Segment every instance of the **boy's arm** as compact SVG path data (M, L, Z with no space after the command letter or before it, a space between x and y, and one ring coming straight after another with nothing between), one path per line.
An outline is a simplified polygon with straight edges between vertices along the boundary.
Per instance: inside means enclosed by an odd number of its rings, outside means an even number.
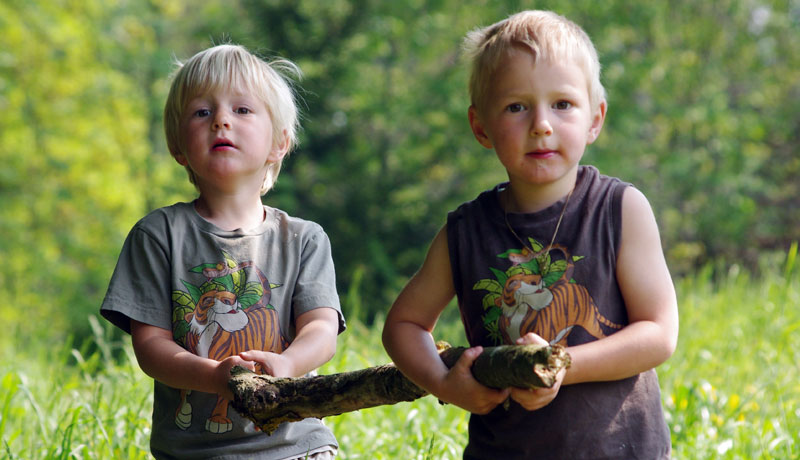
M131 332L133 347L140 367L150 377L174 388L200 391L219 394L225 398L232 400L233 396L227 385L231 368L238 364L254 371L254 364L238 356L233 356L221 361L200 357L188 351L176 343L173 339L171 331L162 328L131 320Z
M396 365L409 379L443 401L455 404L473 413L487 413L508 397L508 390L496 391L479 384L472 376L470 367L482 350L479 346L467 350L452 369L448 369L439 357L431 332L434 328L440 314L455 294L453 285L447 243L446 226L435 237L421 268L411 279L400 294L389 312L383 330L383 344Z
M321 307L305 312L296 318L296 336L287 349L280 354L257 350L251 350L238 354L243 359L260 363L267 374L277 377L300 377L317 368L328 361L334 356L339 328L339 320L338 313L335 309L327 307Z
M655 367L670 357L676 348L678 335L678 309L674 286L663 255L658 228L653 212L645 196L637 189L629 186L622 197L622 233L616 275L628 313L629 324L618 332L600 340L567 349L573 361L564 379L564 384L592 381L608 381L630 377Z

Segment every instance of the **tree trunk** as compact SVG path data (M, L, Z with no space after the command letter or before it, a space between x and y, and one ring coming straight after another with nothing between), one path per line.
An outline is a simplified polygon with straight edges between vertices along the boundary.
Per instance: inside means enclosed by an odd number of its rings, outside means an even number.
M425 390L409 381L392 363L351 372L300 378L276 378L266 375L258 375L240 367L233 368L229 385L234 395L233 407L267 434L272 433L281 423L301 420L310 417L320 418L377 406L415 400L428 394ZM487 347L473 364L472 372L478 382L493 388L519 387L524 388L552 387L556 380L557 372L570 365L570 357L562 346L509 345L494 347ZM462 347L447 348L439 352L440 356L448 368L453 366L466 348Z

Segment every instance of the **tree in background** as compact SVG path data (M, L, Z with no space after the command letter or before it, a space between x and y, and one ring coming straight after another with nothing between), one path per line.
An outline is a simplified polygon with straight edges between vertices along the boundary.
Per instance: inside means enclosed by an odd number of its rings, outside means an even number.
M729 0L710 5L691 1L644 3L626 7L626 15L609 10L604 25L588 24L600 50L610 102L606 128L595 151L601 169L624 176L646 190L658 212L668 258L677 273L690 273L707 263L716 261L743 262L753 269L764 251L777 250L784 254L791 241L800 240L800 216L795 203L800 193L800 167L797 102L800 98L800 59L794 49L800 45L800 9L794 1L752 2ZM587 8L586 21L596 12Z
M142 195L136 184L136 167L148 153L146 127L140 113L146 110L147 100L140 86L103 60L105 43L97 38L105 33L98 26L110 20L108 11L97 1L36 4L21 1L0 3L0 162L0 235L0 253L4 262L0 275L0 296L15 301L1 303L2 316L35 338L53 329L62 330L72 326L71 315L81 316L84 323L103 291L110 257L119 243L119 221L142 207Z
M170 68L170 33L181 34L176 25L185 8L178 2L136 2L113 6L98 0L78 2L57 1L51 2L3 1L0 5L0 198L0 260L0 296L14 301L0 303L0 315L32 339L89 335L88 315L96 314L123 239L130 227L147 210L192 188L174 186L179 172L162 146L160 108L154 108L166 93L164 80Z

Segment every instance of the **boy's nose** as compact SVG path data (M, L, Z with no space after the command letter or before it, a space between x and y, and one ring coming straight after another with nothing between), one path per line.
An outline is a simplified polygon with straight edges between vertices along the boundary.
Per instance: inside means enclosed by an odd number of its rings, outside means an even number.
M213 129L217 130L223 128L229 129L231 125L228 116L223 113L218 113L215 117L212 126Z
M530 132L531 136L548 136L552 134L552 127L549 122L545 117L539 117L537 116L532 125Z

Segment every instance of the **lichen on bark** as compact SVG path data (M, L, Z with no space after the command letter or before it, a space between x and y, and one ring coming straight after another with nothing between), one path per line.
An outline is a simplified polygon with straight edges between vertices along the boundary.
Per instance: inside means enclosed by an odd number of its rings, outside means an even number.
M272 433L281 423L296 421L311 417L321 418L377 406L415 400L428 394L425 390L410 381L392 363L350 372L299 378L277 378L266 375L259 375L240 367L233 369L229 385L234 395L233 407L267 434ZM560 370L570 365L570 357L562 346L519 345L495 347L486 347L473 365L472 372L478 382L493 388L519 387L524 388L552 387ZM442 346L440 350L440 356L447 367L451 368L467 348Z

